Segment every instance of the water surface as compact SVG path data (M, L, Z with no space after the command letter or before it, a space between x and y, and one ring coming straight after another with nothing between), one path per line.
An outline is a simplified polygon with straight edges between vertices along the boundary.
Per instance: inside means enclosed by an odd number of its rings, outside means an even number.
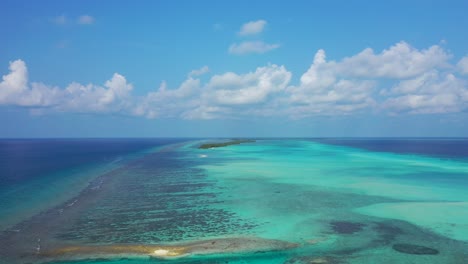
M452 148L466 145L468 141L460 139L403 140L285 139L270 140L262 139L255 142L210 149L197 149L203 141L161 141L147 142L110 158L120 157L123 161L104 169L82 174L64 173L64 178L76 178L88 184L65 202L56 204L6 229L0 236L0 255L10 263L20 263L49 261L61 263L232 263L468 263L468 169L465 152ZM183 252L183 257L168 260L148 255L155 252ZM72 182L54 189L55 193L66 193L76 185ZM57 175L50 172L28 176L53 182L47 175ZM89 157L89 161L78 164L65 165L60 170L92 163L97 158ZM62 159L72 158L63 153ZM35 200L34 207L42 202ZM95 149L99 142L88 149Z

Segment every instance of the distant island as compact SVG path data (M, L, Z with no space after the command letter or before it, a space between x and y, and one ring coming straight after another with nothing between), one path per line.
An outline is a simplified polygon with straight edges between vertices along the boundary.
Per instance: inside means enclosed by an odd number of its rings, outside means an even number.
M235 145L244 143L248 143L255 142L255 140L247 139L234 139L236 140L231 140L226 142L214 143L209 143L203 144L198 147L200 149L208 149L212 148L223 147L231 145Z

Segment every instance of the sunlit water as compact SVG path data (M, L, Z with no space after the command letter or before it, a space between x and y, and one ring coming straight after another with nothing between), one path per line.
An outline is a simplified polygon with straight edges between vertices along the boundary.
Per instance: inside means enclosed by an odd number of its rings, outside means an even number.
M7 263L53 262L66 263L149 263L468 263L468 158L463 152L446 150L446 148L468 146L467 141L462 140L457 144L449 140L409 140L405 142L366 140L360 142L349 140L265 140L219 148L198 149L199 141L181 142L159 142L126 151L127 155L133 153L141 153L128 157L120 153L121 161L111 166L112 162L103 162L84 176L76 173L63 173L63 177L76 179L70 182L62 182L52 191L61 197L69 196L65 202L58 203L31 201L32 208L52 207L32 217L25 217L24 210L16 210L25 218L6 228L0 236L0 257ZM161 259L144 253L134 254L124 253L131 248L155 245L180 245L189 242L198 243L209 240L195 251L176 259ZM125 247L121 254L108 254L103 251L116 245ZM226 238L241 242L224 248L219 246ZM12 221L21 217L2 216L1 222ZM13 213L14 206L3 205ZM63 249L80 248L74 252ZM31 194L44 192L31 190Z

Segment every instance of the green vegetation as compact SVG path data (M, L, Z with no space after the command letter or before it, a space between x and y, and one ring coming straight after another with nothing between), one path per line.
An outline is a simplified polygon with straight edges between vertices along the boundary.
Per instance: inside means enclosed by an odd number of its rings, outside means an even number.
M236 139L231 141L216 143L209 143L203 144L198 147L200 149L207 149L212 148L223 147L231 145L235 145L244 143L248 143L255 142L255 140L247 139Z

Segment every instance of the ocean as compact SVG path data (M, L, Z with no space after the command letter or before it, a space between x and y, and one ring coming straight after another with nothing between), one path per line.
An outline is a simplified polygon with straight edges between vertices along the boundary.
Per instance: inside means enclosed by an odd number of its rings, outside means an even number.
M312 263L468 263L468 139L436 139L308 138L302 139L257 139L251 142L205 149L198 148L202 143L229 141L224 139L57 139L0 140L0 263L286 263L291 264Z

